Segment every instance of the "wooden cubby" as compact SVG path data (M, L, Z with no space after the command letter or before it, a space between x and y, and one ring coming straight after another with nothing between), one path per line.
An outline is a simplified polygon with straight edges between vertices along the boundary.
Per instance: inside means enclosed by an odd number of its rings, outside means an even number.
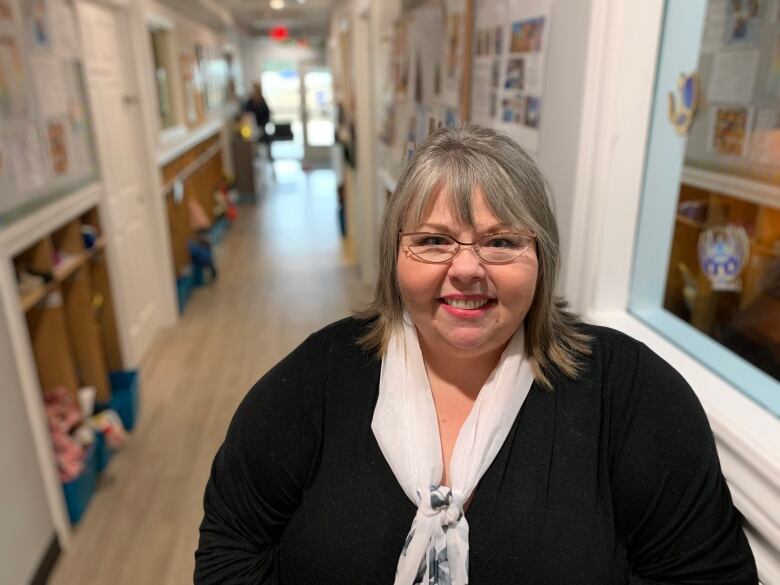
M190 214L188 204L189 199L197 201L204 210L209 221L213 223L214 192L219 186L223 178L223 169L219 135L214 135L179 156L161 168L161 177L166 198L175 274L178 278L186 273L192 265L187 244L195 236L190 223ZM173 184L180 180L184 189L181 200L176 200Z
M24 310L41 389L45 393L63 385L75 397L78 388L86 385L95 387L97 402L107 402L111 396L109 372L123 369L113 302L105 258L105 237L102 232L97 209L93 208L80 216L68 221L14 258L14 267L18 275L25 271L40 277L40 284L20 291L20 308ZM85 245L82 230L83 226L90 226L94 239L88 249Z
M733 317L753 304L761 294L762 281L771 265L780 262L780 210L718 192L684 184L680 188L678 209L668 270L664 302L664 307L703 332L718 338L719 332ZM748 235L750 247L749 255L740 276L741 290L733 292L714 292L709 280L699 267L698 244L700 234L709 227L728 224L742 226ZM678 210L687 205L694 212L686 214ZM685 291L686 285L691 292L686 300Z

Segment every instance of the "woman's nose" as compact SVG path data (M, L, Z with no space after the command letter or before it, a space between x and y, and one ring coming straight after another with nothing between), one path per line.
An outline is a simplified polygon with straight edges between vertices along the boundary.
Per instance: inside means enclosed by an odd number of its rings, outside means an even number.
M462 246L457 255L451 261L448 273L450 277L465 282L469 282L483 278L485 273L483 264L481 260L476 254L472 246Z

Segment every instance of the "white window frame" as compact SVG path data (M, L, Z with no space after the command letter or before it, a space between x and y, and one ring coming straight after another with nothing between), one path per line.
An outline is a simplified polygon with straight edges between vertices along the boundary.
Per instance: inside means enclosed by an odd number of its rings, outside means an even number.
M566 273L562 275L562 291L586 320L619 329L644 342L680 372L691 385L705 408L715 436L724 472L736 504L747 520L746 530L759 566L759 574L764 584L780 584L780 420L747 398L737 389L628 312L631 277L655 79L665 1L625 2L621 0L593 0L576 188L574 195L572 230Z

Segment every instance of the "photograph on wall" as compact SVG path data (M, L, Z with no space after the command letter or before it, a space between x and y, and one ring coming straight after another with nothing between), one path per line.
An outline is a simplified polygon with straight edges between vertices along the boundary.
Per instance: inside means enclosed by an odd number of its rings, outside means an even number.
M26 116L28 112L26 93L27 81L23 59L19 46L15 38L11 36L0 35L0 119L22 118Z
M491 67L491 78L490 87L494 89L498 89L500 85L500 81L501 75L500 66L501 62L498 58L492 60L490 67Z
M538 128L539 124L540 116L541 102L539 98L534 96L526 96L525 117L524 125L530 128Z
M445 27L443 38L438 42L443 44L442 56L438 58L443 60L442 70L443 74L441 92L442 102L448 107L458 108L460 104L464 61L466 23L465 4L464 0L447 0L441 4L442 10L439 14L438 25L430 42L432 47L436 45L436 31L441 38L440 30L442 23Z
M757 163L777 168L780 167L780 109L774 108L761 108L756 112L750 144L749 155Z
M10 0L0 0L0 22L9 22L14 20L14 13L13 6Z
M524 84L525 60L522 58L510 58L508 61L506 75L504 85L505 89L513 89L520 90L524 89Z
M70 169L69 164L68 144L66 130L66 125L62 120L50 121L46 124L46 131L48 142L48 149L50 165L52 172L55 176L62 176L68 174Z
M545 18L541 17L520 21L514 21L511 26L510 49L510 53L516 53L539 52L542 46L545 24Z
M761 0L728 0L726 4L725 27L725 44L732 47L758 47L761 24Z
M749 113L747 108L741 107L716 107L713 111L713 115L710 145L711 150L718 154L730 156L744 156L748 141L748 133L749 129L748 122Z
M524 95L518 93L514 95L504 97L502 101L502 107L501 120L506 123L517 124L525 124L526 114L526 105L527 101Z
M551 2L547 0L527 0L521 1L509 0L504 19L507 23L506 52L503 58L502 72L503 76L499 91L499 108L496 128L508 134L524 148L532 152L539 152L544 99L544 84L547 43L550 33L550 10Z
M51 48L51 35L49 26L47 9L45 0L27 0L22 2L26 24L31 40L32 46L36 48Z

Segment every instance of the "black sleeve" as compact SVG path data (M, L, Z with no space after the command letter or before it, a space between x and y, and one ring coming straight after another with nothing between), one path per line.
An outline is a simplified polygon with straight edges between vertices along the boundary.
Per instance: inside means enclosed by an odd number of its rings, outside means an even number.
M276 549L286 524L301 500L303 488L311 472L316 446L316 435L307 423L307 402L316 389L311 384L313 368L306 342L264 376L251 390L240 405L231 423L225 440L214 460L204 496L204 516L200 528L200 540L195 556L196 563L194 579L195 584L210 584L223 583L256 585L277 582Z
M674 369L643 345L637 343L633 348L635 354L624 361L636 364L633 372L617 382L624 388L612 387L613 412L610 436L611 481L617 528L626 544L632 565L631 585L668 584L680 585L693 584L756 585L758 580L753 556L741 527L741 517L733 505L728 487L722 475L712 433L702 407L690 387Z

